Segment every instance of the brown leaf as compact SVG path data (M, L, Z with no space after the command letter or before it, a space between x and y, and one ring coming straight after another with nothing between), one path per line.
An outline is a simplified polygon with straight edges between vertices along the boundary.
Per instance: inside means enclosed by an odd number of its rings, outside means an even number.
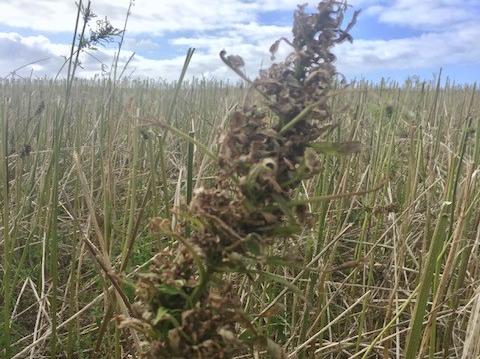
M285 306L284 305L280 303L277 303L274 305L266 311L261 313L260 317L267 318L272 317L279 314L280 313L285 310Z
M170 231L171 227L170 221L168 219L159 217L155 217L150 220L149 226L149 230L153 233L165 233Z
M242 57L238 55L229 55L227 58L227 60L230 64L233 67L239 69L237 68L241 68L245 66L245 63Z
M273 61L275 59L275 55L277 52L279 48L279 46L281 39L275 41L271 46L269 50L269 51L271 55L271 60Z
M180 335L177 329L173 329L168 332L168 342L170 347L174 353L179 353L180 351Z

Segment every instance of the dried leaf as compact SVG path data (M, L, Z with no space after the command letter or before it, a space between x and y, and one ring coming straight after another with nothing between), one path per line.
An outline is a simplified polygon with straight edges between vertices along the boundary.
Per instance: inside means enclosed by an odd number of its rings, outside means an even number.
M277 52L279 48L279 46L281 39L275 41L271 46L269 50L269 51L271 55L271 60L272 62L275 58L275 55Z
M178 354L180 351L180 335L177 329L173 329L168 332L168 342L170 347L174 353Z
M232 65L231 66L238 69L244 67L245 65L245 63L242 57L238 55L229 55L227 58L228 62Z
M282 304L277 302L277 303L264 312L261 313L260 317L267 318L269 318L277 315L284 311L285 311L285 306Z
M167 233L171 231L171 224L169 220L165 218L157 217L155 217L150 220L149 226L149 230L153 233Z

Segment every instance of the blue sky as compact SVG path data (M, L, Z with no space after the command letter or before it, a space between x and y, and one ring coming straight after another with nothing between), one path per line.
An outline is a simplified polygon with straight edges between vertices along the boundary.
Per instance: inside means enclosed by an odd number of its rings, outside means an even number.
M300 0L135 0L129 20L124 50L120 59L125 62L134 51L136 54L125 72L130 76L161 78L169 80L178 77L187 48L193 47L197 49L189 69L189 76L203 76L208 78L235 79L234 75L218 59L219 50L225 49L228 53L241 55L245 59L247 72L252 78L261 68L270 65L268 50L271 43L281 36L289 36L293 11ZM362 78L377 81L383 77L401 81L412 74L431 80L442 66L445 74L459 83L471 83L480 80L480 20L480 0L350 0L351 7L363 10L353 31L354 42L342 44L335 51L338 56L337 68L349 79ZM73 0L0 0L0 76L5 76L18 67L40 59L49 59L29 66L18 72L19 76L53 76L60 68L64 55L68 54L75 17L75 4ZM107 16L116 27L122 27L130 0L92 0L92 7L99 17ZM83 69L78 76L91 77L102 73L102 66L92 55L106 64L107 71L114 52L114 48L101 48L95 52L82 56ZM287 53L289 49L284 46L279 55Z

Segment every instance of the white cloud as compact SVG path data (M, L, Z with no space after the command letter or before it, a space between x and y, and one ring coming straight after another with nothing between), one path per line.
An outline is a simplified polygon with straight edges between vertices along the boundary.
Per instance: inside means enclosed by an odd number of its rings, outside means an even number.
M339 47L336 52L338 56L340 69L346 73L350 74L374 71L401 69L414 69L436 68L451 64L465 64L480 63L480 48L477 44L477 40L480 36L480 23L469 23L457 28L443 32L423 34L417 37L388 40L358 40L351 44L344 44Z
M426 30L440 30L465 21L477 20L480 9L480 2L477 0L395 0L391 1L382 1L374 3L370 3L366 10L367 14L378 16L381 22L394 24Z
M123 48L126 49L134 51L151 51L160 50L160 45L156 42L149 38L133 37L132 37L127 33L124 41Z
M181 1L149 0L136 0L129 20L128 31L134 33L162 34L166 32L185 30L203 31L224 28L237 24L255 21L258 12L295 8L296 0L268 0L252 1L230 0L185 0ZM32 0L1 0L0 5L0 23L14 27L28 28L39 31L52 32L72 32L74 25L76 8L74 1L60 0L37 0L32 4ZM117 27L123 26L124 19L130 0L119 0L114 2L110 0L92 0L92 9L101 16L107 15Z
M268 48L274 41L283 36L289 36L292 27L286 26L263 25L253 22L246 24L237 24L226 30L216 32L214 36L182 37L172 39L171 42L174 45L179 45L199 48L219 53L220 50L229 48L237 50L240 46L248 44L256 47L258 46L263 48L262 52L268 51Z
M357 40L352 44L344 43L335 51L339 58L338 65L339 70L349 76L353 76L374 71L386 71L398 69L409 69L436 68L450 64L459 64L480 63L480 49L477 45L477 40L480 36L480 24L469 23L448 31L424 34L417 37L388 40ZM288 29L280 27L268 27L264 32L260 24L252 23L228 32L228 36L188 38L180 37L172 40L172 45L193 46L198 48L193 58L188 71L189 76L200 76L235 79L237 77L220 60L218 54L221 49L226 49L228 53L242 55L246 64L246 71L251 77L255 76L260 68L270 64L268 46ZM8 71L39 58L50 57L50 61L37 64L34 69L38 76L55 74L63 60L60 56L67 54L70 48L66 45L53 43L44 36L23 36L13 33L0 33L0 69L5 69L0 75L5 76ZM134 72L135 76L145 76L170 80L176 79L182 67L184 56L178 56L168 59L155 59L136 55L126 73ZM87 77L100 72L100 64L90 56L82 56L82 62L85 68L78 75ZM113 50L101 49L91 54L108 64L112 62ZM124 63L130 55L131 51L125 51L120 62ZM288 46L283 46L282 53L289 51ZM8 56L15 52L15 57ZM31 68L23 70L28 73Z
M55 76L65 62L66 57L70 52L70 46L67 44L55 43L51 41L46 37L42 35L32 36L23 36L17 33L8 32L10 33L0 32L0 77L8 76L13 71L21 67L23 68L15 73L21 76L29 76L32 70L33 77ZM101 51L92 52L93 56L84 53L80 58L82 68L79 73L84 76L97 72L101 72L102 67L98 60L110 64L113 57L113 50L102 49ZM34 63L27 66L26 65L30 63Z
M62 62L61 54L68 54L68 46L60 44L52 44L49 39L42 35L25 37L15 33L0 33L0 76L5 76L16 69L29 63L44 59L40 62L29 66L23 69L20 73L25 75L29 74L31 70L38 71L51 75L60 68Z
M133 71L136 76L146 76L171 80L177 78L184 60L184 56L173 55L166 59L152 58L161 53L164 46L170 46L176 49L193 46L197 48L189 69L188 75L236 79L236 75L221 62L217 54L224 48L228 53L242 55L246 64L246 72L253 78L261 67L265 68L270 63L268 49L272 42L282 36L290 36L291 31L288 26L282 26L259 24L257 17L261 5L265 9L293 9L298 0L266 0L254 1L226 0L222 2L210 0L186 0L182 2L145 0L137 0L129 28L121 63L125 62L133 51L140 51L143 56L136 54L126 73ZM343 44L335 51L339 59L338 66L340 71L350 76L358 76L363 73L404 69L414 73L416 69L437 68L444 65L480 63L480 47L476 45L480 34L480 24L470 19L476 14L471 8L476 6L478 0L464 0L465 7L459 6L461 0L426 0L419 2L412 0L379 1L369 0L354 0L354 5L365 7L370 15L376 16L381 21L425 29L424 33L420 36L387 40L357 40L352 44ZM52 59L23 69L25 74L33 69L38 76L55 74L63 60L61 56L69 53L69 45L51 42L46 36L24 36L14 33L0 33L0 76L5 76L10 70L40 58L47 57ZM61 24L65 19L74 17L73 6L66 1L52 0L38 0L39 11L16 13L15 8L28 5L26 0L0 0L0 22L22 27L22 22L31 28L53 31L70 31L71 23ZM118 26L128 4L128 0L120 1L114 5L106 0L93 0L94 7L100 14L107 14L117 20ZM100 65L92 56L82 56L83 69L78 76L92 76L100 71ZM158 45L153 39L141 32L158 33L182 29L182 35L170 34L169 42ZM110 65L114 51L101 48L92 54L106 64ZM282 44L279 56L289 51L288 46ZM4 15L8 6L12 11L9 16ZM448 21L446 13L451 13L453 21ZM433 20L429 17L433 14L437 17ZM60 17L58 11L65 13Z
M28 0L2 0L0 3L0 23L14 27L27 28L35 30L58 32L59 31L73 32L75 17L75 12L74 3L69 1L62 1L40 0L34 3Z
M53 76L57 73L64 61L64 56L68 54L70 50L69 45L53 43L46 36L25 36L15 33L0 33L0 78L8 75L14 70L28 63L43 59L48 59L28 66L17 72L21 76L29 76L33 69L33 77ZM179 56L168 59L153 59L142 56L136 55L131 62L125 73L129 74L133 71L135 76L158 78L173 80L178 78L185 56ZM214 46L206 48L196 52L189 68L189 76L200 76L236 79L233 73L223 65ZM92 55L84 54L80 57L82 68L76 73L81 77L92 77L96 74L102 74L102 63L106 65L108 70L114 55L115 50L99 48L99 51L87 51ZM256 47L250 44L243 43L235 48L240 52L250 54L244 58L249 60L253 59L251 68L256 72L259 65L257 58L263 56ZM121 68L130 57L132 51L123 51L119 61ZM16 56L11 56L12 52Z
M480 63L480 48L477 44L477 40L480 36L480 24L477 19L480 13L480 2L475 0L358 0L364 4L366 14L377 18L379 22L411 28L421 31L421 35L387 40L366 40L358 39L352 44L344 44L336 50L339 60L338 67L347 74L354 76L367 72L397 70L409 70L413 72L419 69L437 69L442 66L453 64L467 65Z

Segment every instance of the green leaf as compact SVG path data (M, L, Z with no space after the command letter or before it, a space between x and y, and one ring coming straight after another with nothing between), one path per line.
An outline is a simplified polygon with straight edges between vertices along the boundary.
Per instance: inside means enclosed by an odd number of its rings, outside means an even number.
M247 344L251 344L252 345L258 342L258 339L255 333L250 329L246 329L239 335L239 339L243 342Z
M166 308L160 307L159 307L157 311L156 317L154 318L153 323L155 325L156 325L161 321L166 318L168 314L168 310Z
M156 286L157 290L162 294L173 296L179 295L184 298L188 298L188 297L183 290L172 285L165 284L161 284L161 285Z
M251 272L255 273L270 280L281 284L281 285L286 287L293 291L303 300L305 298L302 291L297 287L284 278L276 274L263 271L259 270L252 270Z
M287 237L300 232L301 228L299 225L293 224L285 224L287 225L276 226L273 231L273 234L284 237Z
M254 238L252 238L252 239L245 242L245 246L250 253L256 256L262 255L261 254L261 247L258 241Z
M276 266L286 266L299 268L303 268L303 263L301 262L297 259L290 259L286 257L274 256L268 256L265 258L265 262L267 265Z

